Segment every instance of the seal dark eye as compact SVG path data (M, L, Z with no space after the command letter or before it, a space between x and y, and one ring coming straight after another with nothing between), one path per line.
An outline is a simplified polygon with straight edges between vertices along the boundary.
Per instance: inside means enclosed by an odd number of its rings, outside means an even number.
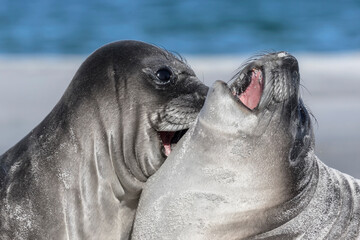
M168 82L171 79L172 73L169 69L163 68L161 69L160 69L156 72L156 76L160 81L166 83L164 82Z

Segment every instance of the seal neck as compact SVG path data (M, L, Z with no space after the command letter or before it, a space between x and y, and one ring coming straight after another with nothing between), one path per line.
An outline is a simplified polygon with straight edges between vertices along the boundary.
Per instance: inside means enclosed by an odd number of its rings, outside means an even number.
M294 138L290 133L280 128L276 131L272 131L272 126L268 126L267 130L261 135L250 135L245 132L238 132L230 134L224 134L220 128L214 131L214 127L210 125L207 121L202 121L201 115L187 145L197 146L197 151L203 153L196 161L202 161L199 166L207 166L212 169L221 169L225 172L231 172L236 178L236 184L233 191L241 193L239 197L244 204L244 210L248 211L249 209L256 210L270 209L278 205L289 201L306 189L310 182L308 178L312 175L312 168L313 160L309 158L299 157L296 162L290 160L290 156L291 146L294 145ZM220 190L229 186L219 186ZM210 181L219 177L214 175ZM189 156L189 160L195 158ZM214 185L220 184L215 181Z
M197 193L210 194L218 199L224 199L224 210L228 204L231 211L231 222L225 221L219 228L237 225L239 236L247 237L268 231L279 226L293 218L306 207L311 200L315 190L318 179L315 163L311 152L300 162L293 165L289 160L289 146L284 146L288 140L284 139L283 142L278 142L277 148L273 148L273 143L266 134L259 137L239 136L215 133L199 120L184 145L188 148L177 161L176 173L182 176L187 175L191 176L191 181L182 180L181 185L185 185L184 189L191 194ZM194 182L207 183L194 186ZM170 164L173 159L168 159L166 164ZM182 169L182 165L189 167Z

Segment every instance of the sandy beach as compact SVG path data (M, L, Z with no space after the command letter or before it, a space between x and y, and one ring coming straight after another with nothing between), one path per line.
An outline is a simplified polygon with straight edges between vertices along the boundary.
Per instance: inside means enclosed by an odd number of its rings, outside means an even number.
M316 150L318 157L328 165L348 174L360 178L360 74L360 53L350 53L348 54L325 54L321 55L303 54L294 54L299 59L301 80L303 86L301 91L304 101L318 121L314 125L316 140ZM24 56L0 56L0 155L15 144L38 124L52 109L64 92L81 63L85 60L86 56L58 56L54 57ZM185 56L189 64L195 71L200 79L210 86L217 79L229 81L239 67L248 56Z

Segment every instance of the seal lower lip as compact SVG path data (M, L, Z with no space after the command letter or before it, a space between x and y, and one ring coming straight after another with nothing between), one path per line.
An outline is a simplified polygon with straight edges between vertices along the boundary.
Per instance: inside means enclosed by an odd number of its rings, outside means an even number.
M159 131L158 133L161 140L162 144L164 148L164 154L168 157L171 152L173 147L174 148L175 147L177 143L182 137L186 132L189 129L183 129L185 130L175 131L177 132L163 131Z
M256 108L259 104L262 95L264 84L262 71L258 69L253 69L251 72L250 81L249 85L246 87L245 91L244 91L239 94L237 94L238 99L247 107L252 110Z

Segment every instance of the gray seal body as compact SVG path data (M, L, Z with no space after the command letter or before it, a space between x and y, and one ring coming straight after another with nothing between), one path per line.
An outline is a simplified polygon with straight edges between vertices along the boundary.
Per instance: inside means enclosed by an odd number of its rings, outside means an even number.
M194 121L203 104L208 88L202 84L188 65L172 54L155 46L135 41L121 41L106 45L91 54L78 70L64 95L48 116L22 140L0 157L0 239L127 239L130 233L140 193L145 182L163 163L176 141L175 137L180 138L179 131L189 128Z
M207 98L196 123L181 140L180 145L167 160L163 166L149 179L142 194L134 225L133 239L321 239L359 239L360 217L360 181L324 165L314 154L314 139L310 116L299 95L299 72L297 60L292 56L283 52L263 56L252 60L242 68L233 84L229 87L219 80L210 88Z

